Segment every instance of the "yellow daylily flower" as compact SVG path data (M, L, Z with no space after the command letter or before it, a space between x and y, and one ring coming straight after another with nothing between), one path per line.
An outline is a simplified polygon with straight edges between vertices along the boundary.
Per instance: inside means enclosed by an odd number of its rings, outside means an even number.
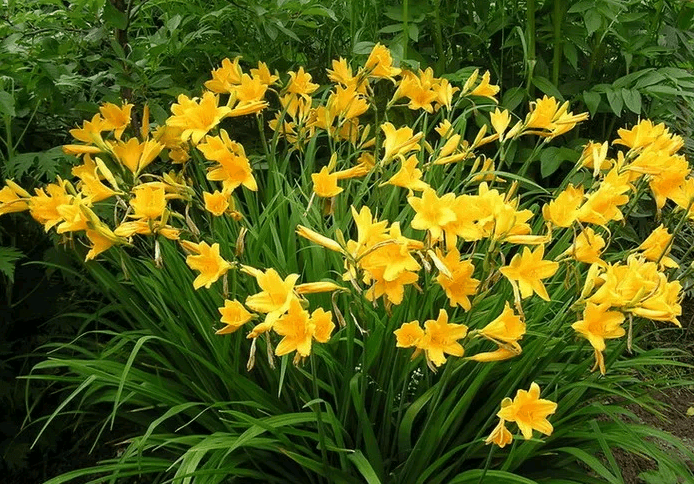
M432 188L428 188L423 191L421 198L412 196L408 197L408 204L415 210L416 214L411 223L411 227L420 230L428 230L433 241L438 241L442 239L443 229L446 225L456 220L456 214L453 209L453 205L455 201L455 194L449 192L440 198Z
M214 243L211 247L205 242L200 242L197 246L198 255L189 255L186 259L187 265L192 269L200 272L192 284L196 290L203 286L207 289L230 269L233 268L231 264L220 256L220 244Z
M599 367L602 374L605 375L605 370L604 359L602 353L606 349L605 339L612 339L624 336L626 333L624 329L621 325L624 321L625 317L623 313L616 311L609 311L609 304L596 304L588 302L583 314L583 319L572 324L572 328L588 340L595 350L596 359L596 363L593 370Z
M513 437L509 430L506 428L504 419L500 419L498 424L489 436L485 441L486 445L493 443L502 448L504 447L513 441Z
M195 99L191 99L182 94L178 96L177 102L172 105L171 110L173 114L166 122L167 126L178 128L182 128L181 139L183 141L190 139L193 144L198 144L203 137L212 129L218 125L220 121L231 113L231 109L227 106L218 106L218 97L213 93L208 91L204 93L199 102Z
M526 325L519 315L515 314L507 301L501 314L482 329L477 331L476 333L494 342L500 346L507 345L515 350L517 355L521 352L521 348L518 342L524 335L526 331Z
M312 78L311 74L305 72L302 65L297 72L291 71L288 72L290 79L288 86L286 88L286 92L306 97L308 97L320 87L319 85L311 82Z
M227 58L223 59L220 68L216 69L211 72L212 80L206 81L204 86L208 89L213 92L221 94L229 93L233 92L235 86L241 83L242 70L239 64L240 57L236 57L233 62Z
M205 210L216 216L221 216L230 208L229 199L229 193L217 190L212 193L207 192L203 192L203 195Z
M583 201L584 195L584 191L583 187L575 187L570 183L567 188L563 191L553 200L543 206L542 211L543 216L546 221L557 227L570 227L578 217L579 209Z
M396 346L402 348L417 347L424 336L424 331L420 326L417 320L407 323L403 323L399 329L393 332L396 336Z
M429 185L421 179L422 175L422 171L417 168L419 162L416 156L412 155L406 160L402 160L402 165L400 170L386 182L382 183L381 186L388 184L405 188L414 191L422 191L430 187Z
M288 310L290 302L297 298L294 292L294 287L296 282L299 278L299 274L289 274L283 281L273 267L263 272L258 270L249 273L248 269L244 268L242 270L253 275L262 291L254 295L248 296L245 303L247 307L254 311L262 313L283 313Z
M136 196L129 202L135 212L130 217L142 220L152 220L160 218L163 214L166 207L165 189L161 185L154 183L147 183L138 185L132 189Z
M550 299L542 280L550 277L554 275L558 269L559 265L557 262L543 260L544 252L544 245L539 245L533 253L526 247L523 248L522 254L515 254L509 265L499 269L503 275L519 288L521 297L524 299L530 296L534 293L538 294L543 300L549 301Z
M113 130L116 139L120 140L123 132L131 122L131 112L134 105L129 103L126 103L121 106L118 106L112 103L106 103L100 107L100 112L103 117L104 122L102 126L104 130Z
M398 129L395 128L393 124L386 122L380 126L385 135L385 139L383 144L385 151L382 163L387 163L391 161L396 157L405 155L413 151L417 151L421 150L420 141L423 137L423 133L414 134L412 128L406 126Z
M373 48L364 66L364 68L370 77L391 79L392 81L394 76L400 74L401 70L398 68L393 67L391 54L388 48L378 42Z
M254 317L251 313L247 311L239 301L226 299L224 302L224 306L219 308L218 309L221 314L221 322L225 324L226 326L216 331L215 334L229 334L233 333Z
M586 227L576 238L573 243L562 255L564 257L571 257L580 262L591 264L605 265L600 256L606 245L604 238L600 235L595 233L592 228Z
M29 206L28 199L30 198L30 194L13 182L6 180L6 186L0 189L0 215L11 213L16 213L28 210Z
M540 388L537 384L533 382L528 391L522 390L518 390L516 396L512 401L508 398L501 404L502 408L496 415L505 421L514 422L517 424L525 440L531 439L533 430L537 430L546 435L550 435L553 431L553 427L546 418L557 411L557 403L544 399L540 399Z
M445 354L461 357L464 353L464 349L457 341L466 337L468 328L465 324L454 324L448 323L448 313L442 308L436 320L429 320L425 322L425 334L421 341L421 347L425 352L428 361L437 367L445 363L446 359Z
M131 172L136 174L141 172L144 168L154 161L160 153L164 147L160 142L152 140L146 140L141 143L135 138L131 138L127 142L119 141L115 144L111 146L111 151L120 164L128 168Z
M461 260L459 252L456 247L452 247L444 257L439 248L436 253L438 258L445 266L449 272L450 276L441 273L437 276L436 280L440 286L444 289L449 300L449 304L453 307L460 306L468 312L471 308L471 303L468 297L476 294L479 286L480 281L472 277L475 267L469 260Z
M662 224L652 232L642 243L638 248L646 259L650 261L659 262L661 267L676 268L680 266L672 259L668 255L671 249L671 244L672 236L664 225Z
M498 93L500 89L499 85L494 85L490 84L490 72L486 70L479 85L469 92L468 96L475 96L486 97L498 103L498 101L495 97ZM475 77L477 72L476 70Z
M337 181L338 179L336 173L329 173L329 167L325 166L317 173L313 173L311 177L313 181L313 191L317 196L325 198L331 198L345 190L337 185Z

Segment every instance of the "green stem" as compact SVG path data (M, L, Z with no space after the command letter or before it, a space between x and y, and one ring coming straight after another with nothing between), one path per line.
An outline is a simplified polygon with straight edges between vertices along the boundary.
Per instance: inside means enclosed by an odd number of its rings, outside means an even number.
M564 16L564 7L563 0L554 0L554 15L553 19L554 33L554 42L553 63L552 80L554 85L558 87L562 53L562 40L561 35Z
M673 232L668 243L661 254L655 264L660 264L661 261L670 250L676 238L685 222L688 220L690 210L694 204L694 197L689 202L689 203Z
M527 6L526 29L528 54L527 65L527 89L531 97L534 93L534 89L531 82L533 77L533 73L536 61L536 27L535 22L536 4L536 0L527 0Z
M435 45L437 53L440 72L437 73L446 72L447 68L446 57L444 53L442 35L442 31L440 17L440 0L434 0L434 35Z
M408 23L409 19L409 0L404 0L403 3L403 59L407 59L407 55L409 35L409 27Z
M315 365L315 358L313 352L310 356L311 373L314 397L317 400L314 404L314 411L316 415L319 433L319 442L323 466L327 476L329 474L329 469L326 446L325 432L322 419L322 415L320 405L320 400L317 375Z
M483 484L484 479L488 470L489 469L495 448L493 444L492 444L487 458L486 461L485 466L479 480L477 484Z

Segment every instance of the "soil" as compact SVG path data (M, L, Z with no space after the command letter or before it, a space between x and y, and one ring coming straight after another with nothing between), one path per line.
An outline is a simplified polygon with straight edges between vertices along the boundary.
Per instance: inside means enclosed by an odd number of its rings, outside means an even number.
M694 414L688 416L689 408L694 413L694 386L665 389L652 395L656 399L666 404L662 411L664 418L660 418L636 405L632 405L628 408L637 415L642 423L671 434L678 437L694 451ZM683 312L686 316L679 318L683 327L681 331L675 331L657 332L653 334L653 345L660 347L671 347L679 349L690 355L682 361L694 365L694 300L690 299L683 302ZM625 484L643 484L648 482L639 476L643 473L657 470L657 464L653 461L617 449L614 453L616 459L622 470ZM684 379L694 380L694 370L689 369L687 373L680 376ZM689 463L689 467L694 471L694 463Z

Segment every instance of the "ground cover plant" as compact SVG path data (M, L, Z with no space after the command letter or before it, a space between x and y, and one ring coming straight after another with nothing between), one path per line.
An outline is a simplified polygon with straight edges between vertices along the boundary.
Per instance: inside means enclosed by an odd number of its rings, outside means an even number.
M244 72L237 59L223 59L198 97L179 96L164 124L151 123L148 107L108 103L71 133L76 141L63 149L78 159L69 176L30 193L10 179L0 192L0 214L26 211L48 231L54 231L87 260L85 284L96 283L111 299L114 318L68 343L49 344L49 358L35 366L28 380L51 381L62 391L62 401L52 414L38 419L44 435L58 416L67 414L98 423L95 438L112 428L129 429L114 458L48 481L55 484L86 476L99 483L143 475L150 482L474 482L621 482L613 448L654 459L661 475L692 480L684 461L694 457L676 438L637 423L628 403L659 411L647 389L688 382L661 376L653 366L680 365L673 350L644 348L645 325L679 326L682 269L669 252L674 239L691 217L694 188L681 137L647 120L620 130L617 139L589 142L578 149L575 166L552 190L525 177L551 145L590 117L547 95L532 102L523 117L497 106L498 89L488 72L474 71L458 85L429 71L395 68L389 50L377 43L363 64L336 58L322 87L302 68L279 74L262 63ZM650 204L658 214L648 237L640 239L621 226L633 213ZM241 145L234 133L257 128L257 138ZM533 147L521 163L519 144Z

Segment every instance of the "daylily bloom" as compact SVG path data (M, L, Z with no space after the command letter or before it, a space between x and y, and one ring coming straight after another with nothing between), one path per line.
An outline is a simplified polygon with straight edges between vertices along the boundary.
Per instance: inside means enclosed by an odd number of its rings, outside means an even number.
M382 163L387 163L397 156L403 156L412 151L418 151L422 148L419 143L423 136L421 132L415 135L412 128L406 126L401 128L397 129L391 123L387 122L380 126L385 135L385 139L383 144L385 151Z
M10 180L6 180L6 186L0 189L0 215L25 211L29 209L28 199L30 198L30 194L23 189L18 185Z
M503 136L511 120L511 113L507 110L501 111L497 107L494 112L490 114L490 119L492 126L497 134L499 135L499 139L502 143L505 138Z
M388 184L406 188L413 191L421 191L429 188L429 185L421 179L422 175L422 171L417 168L418 162L417 156L413 155L403 162L400 170L386 182L385 181L382 185Z
M134 105L129 103L125 103L121 107L111 103L106 103L99 108L104 121L102 126L103 130L113 130L116 139L120 140L122 134L125 129L131 122L131 112Z
M215 334L228 334L233 333L253 318L252 314L246 310L240 302L236 300L232 301L228 299L224 301L224 307L218 308L218 309L222 316L220 321L226 325L224 328L217 330Z
M437 251L437 256L449 271L450 276L440 273L436 279L439 284L445 291L449 299L449 304L453 307L460 306L468 312L471 308L469 297L476 294L480 281L472 277L475 267L469 260L460 260L460 254L456 247L452 247L444 258L439 248Z
M136 196L130 200L130 204L134 210L134 214L130 216L135 219L146 220L152 220L160 218L163 214L166 208L165 189L158 184L145 183L136 186L132 189Z
M146 235L159 234L171 240L177 240L180 234L180 230L175 228L160 221L155 221L142 219L137 221L124 222L114 229L113 233L119 237L130 237L135 234Z
M289 353L295 351L304 358L310 355L312 338L314 330L311 324L308 311L302 308L300 301L297 299L291 299L287 312L278 318L273 327L276 333L284 337L275 349L275 355L281 356Z
M609 146L609 142L600 143L590 142L585 146L578 163L582 166L588 168L592 168L594 176L597 177L602 169L610 169L612 166L612 162L606 159Z
M378 42L373 48L363 68L368 72L369 77L393 79L393 77L399 74L401 70L392 66L392 57L388 48Z
M498 424L489 436L485 441L486 445L493 443L502 448L513 441L513 437L509 430L506 428L504 419L500 419Z
M290 79L288 86L286 88L286 92L306 97L308 97L320 87L319 85L311 82L312 78L311 74L305 72L302 65L297 72L291 71L288 72Z
M605 339L612 339L624 336L626 332L621 325L625 318L623 313L616 311L609 311L609 304L596 304L588 302L583 314L583 319L572 324L572 328L578 332L589 341L595 351L596 362L593 370L599 367L602 374L605 375L605 369L604 358L602 352L606 349Z
M402 324L400 328L394 332L397 339L396 346L398 347L405 348L416 347L424 336L424 331L419 324L419 321L413 321L411 322Z
M92 144L103 145L103 139L100 133L109 129L106 125L106 121L99 114L95 114L90 121L86 120L83 123L82 128L75 128L70 130L70 134L77 140L85 143Z
M68 194L65 188L66 182L58 178L58 182L47 185L45 189L35 189L36 195L29 198L28 203L31 216L40 223L44 225L46 232L59 223L64 220L58 211L58 207L65 204L69 204L74 197Z
M553 431L553 427L546 418L556 412L557 404L549 400L540 399L540 389L538 385L533 382L530 387L529 391L522 390L518 390L514 399L506 398L501 403L501 410L496 414L499 418L506 421L515 422L518 426L525 440L531 439L533 430L537 430L546 435L550 435Z
M433 241L438 241L442 239L443 229L446 225L456 220L456 215L452 208L456 195L450 192L439 198L433 188L428 188L423 191L422 197L409 196L408 201L409 205L415 210L416 214L410 224L412 228L420 230L428 230Z
M337 185L337 177L335 173L331 174L327 166L325 166L317 173L313 173L311 177L313 181L313 190L316 195L320 197L327 198L333 197L345 190Z
M110 198L118 193L101 182L101 177L99 170L102 164L98 165L94 162L89 154L85 154L84 159L84 165L73 167L71 171L73 175L78 177L80 180L78 187L91 204Z
M570 183L567 188L563 191L553 200L543 206L542 213L545 220L555 226L560 227L570 227L578 216L579 208L583 202L584 192L583 187L575 187Z
M572 245L562 254L562 256L571 257L580 262L591 264L596 263L602 265L606 264L601 260L600 256L606 243L602 236L596 234L592 228L586 227L576 238Z
M466 337L468 328L465 324L454 324L448 323L448 314L444 309L440 309L437 320L429 320L425 322L425 334L421 341L421 347L425 352L428 361L437 367L445 363L446 359L445 354L461 357L464 353L464 348L456 341Z
M288 312L280 317L274 324L273 329L276 333L284 337L275 349L275 355L280 356L296 350L298 357L309 357L313 339L322 343L329 341L331 333L335 326L332 320L332 314L323 310L322 308L316 309L310 317L308 311L304 310L298 300L294 299L290 304Z
M241 269L256 278L258 285L263 291L254 295L248 296L245 303L247 307L254 311L262 313L267 313L267 317L259 330L255 329L248 337L256 337L259 332L270 330L277 318L288 310L292 301L298 299L294 291L294 287L299 277L299 274L289 274L283 281L273 268L269 268L265 272L245 266Z
M96 225L94 229L86 229L85 234L91 243L90 249L86 255L85 261L93 260L100 254L108 249L117 243L122 243L123 240L116 236L114 232L104 224L101 223Z
M216 161L218 165L208 168L207 179L211 181L222 181L224 190L231 192L241 185L252 191L257 191L257 184L249 161L242 145L232 140L224 129L220 129L219 136L207 136L203 142L196 146L208 160Z
M501 346L506 345L520 353L521 349L518 341L521 340L526 330L526 325L521 318L515 313L507 301L501 314L482 329L475 332Z
M671 248L670 244L672 239L672 234L670 234L666 228L662 224L652 232L642 243L638 248L646 259L650 261L659 262L662 267L676 268L680 266L672 259L668 255Z
M490 72L486 70L479 85L469 92L468 96L475 96L486 97L498 103L497 99L494 96L499 92L500 88L498 85L494 85L490 84ZM477 77L477 69L472 76ZM463 89L463 93L465 93L465 89Z
M552 139L571 130L578 123L588 119L588 113L582 113L578 115L568 112L569 102L567 101L560 105L554 97L545 96L542 98L530 103L530 112L527 116L523 126L522 134L534 134Z
M146 140L141 143L134 137L125 142L120 141L111 147L112 153L121 164L129 169L133 173L138 174L147 166L155 160L164 147L161 143L153 140Z
M535 293L548 302L550 299L542 280L551 277L558 270L559 264L556 262L543 260L544 252L544 245L539 245L536 250L532 252L526 247L523 248L522 254L515 254L509 265L499 269L502 274L514 284L516 284L520 291L520 295L523 299L528 297Z
M177 103L173 104L171 108L173 114L166 122L167 126L182 128L181 139L183 141L190 139L193 144L198 144L203 137L212 129L217 126L222 119L231 113L231 109L227 106L218 107L218 98L213 92L205 92L199 102L182 94L178 96Z
M241 83L242 70L239 64L240 57L236 57L233 62L230 59L226 58L222 60L222 67L211 72L212 80L206 81L204 86L208 89L216 93L230 93L234 90L235 86Z
M250 70L252 78L259 80L267 86L273 85L279 80L279 76L271 73L266 63L258 60L258 67Z
M327 71L329 79L333 82L338 83L346 87L352 87L362 94L366 94L366 89L368 82L366 78L362 76L353 76L352 69L344 58L340 57L339 60L334 59L332 62L332 70L328 69Z
M207 289L230 269L232 265L220 256L220 247L217 242L210 246L205 242L200 242L197 246L198 255L190 255L186 258L186 262L189 267L200 272L200 273L194 281L193 285L196 290L203 286Z
M229 208L229 194L226 192L221 192L217 190L213 193L203 192L205 208L210 213L215 216L222 216Z
M326 343L330 340L331 334L335 327L335 325L332 321L332 314L330 311L326 311L321 308L317 308L311 315L311 321L314 327L314 331L313 336L316 341L320 343Z
M409 98L408 108L412 110L422 109L430 113L434 111L432 104L437 99L437 92L432 89L433 85L433 70L428 67L426 73L420 70L419 76L409 71L405 71L395 94L391 102L402 96Z

